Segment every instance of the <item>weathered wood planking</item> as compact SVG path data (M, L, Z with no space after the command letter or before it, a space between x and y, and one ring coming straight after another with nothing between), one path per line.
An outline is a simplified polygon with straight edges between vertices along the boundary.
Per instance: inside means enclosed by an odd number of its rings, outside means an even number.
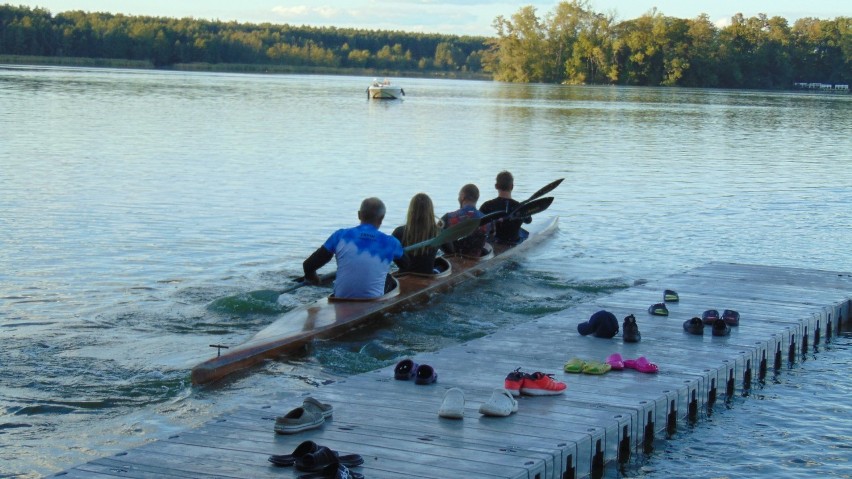
M355 376L317 389L312 395L335 405L335 416L320 428L290 437L273 434L274 417L302 403L296 395L276 404L245 407L195 428L109 458L102 458L57 474L62 477L287 478L300 475L291 468L275 468L265 460L271 454L290 453L300 442L310 439L344 453L361 453L366 463L358 469L369 478L548 478L583 477L652 446L654 438L674 431L687 420L700 420L714 401L745 392L758 380L792 362L849 324L852 274L789 268L715 263L652 283L637 286L462 344L417 356L414 361L436 367L438 383L426 386L392 379L393 366ZM480 417L478 409L510 371L519 367L528 372L544 371L569 384L565 395L550 397L520 397L518 413L506 418ZM602 308L620 317L635 314L643 338L640 343L624 343L619 336L610 340L579 336L575 326ZM645 356L660 366L659 374L649 375L626 369L597 376L562 373L562 365L572 357L601 361L616 351L626 358ZM713 337L707 328L703 337L684 333L681 323L707 309L735 309L741 313L741 322L728 337ZM466 394L465 418L457 421L436 417L444 392L451 387L460 387ZM647 307L662 300L663 289L676 289L681 301L669 304L669 317L648 315Z

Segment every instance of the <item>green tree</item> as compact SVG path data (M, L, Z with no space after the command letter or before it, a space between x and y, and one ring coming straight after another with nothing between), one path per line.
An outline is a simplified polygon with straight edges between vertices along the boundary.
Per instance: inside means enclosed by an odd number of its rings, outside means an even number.
M484 62L486 71L493 72L495 79L502 81L519 82L541 82L546 80L545 73L554 69L548 66L548 62L553 62L553 58L548 58L544 47L546 43L544 27L536 15L536 9L531 6L526 6L512 16L510 21L499 15L492 24L497 30L497 38L489 41L489 50Z

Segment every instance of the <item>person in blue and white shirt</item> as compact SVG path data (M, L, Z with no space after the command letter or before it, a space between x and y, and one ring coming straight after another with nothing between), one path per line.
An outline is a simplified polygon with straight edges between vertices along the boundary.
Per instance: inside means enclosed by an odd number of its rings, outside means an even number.
M316 271L335 257L337 264L337 271L334 286L334 296L338 298L357 299L367 299L381 296L386 293L386 284L391 283L388 279L390 264L395 261L402 267L405 260L401 243L398 239L379 231L386 212L385 204L378 198L372 197L362 201L358 214L360 225L335 231L303 264L306 281L318 285L320 281Z

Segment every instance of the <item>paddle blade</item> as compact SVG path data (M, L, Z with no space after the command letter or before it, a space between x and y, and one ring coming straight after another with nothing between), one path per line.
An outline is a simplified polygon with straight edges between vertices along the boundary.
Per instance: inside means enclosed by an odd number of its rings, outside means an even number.
M480 225L480 219L476 218L472 218L461 222L451 227L444 230L434 238L405 247L403 251L408 252L418 249L431 246L436 247L441 245L467 236L474 232Z
M527 200L523 203L527 203L532 201L543 196L559 186L564 179L565 178L561 178L550 183L542 188L536 192Z
M527 217L541 212L549 208L555 197L545 197L522 204L508 215L505 219L508 220L515 220Z
M483 226L508 215L509 213L505 211L495 211L480 218L480 226Z

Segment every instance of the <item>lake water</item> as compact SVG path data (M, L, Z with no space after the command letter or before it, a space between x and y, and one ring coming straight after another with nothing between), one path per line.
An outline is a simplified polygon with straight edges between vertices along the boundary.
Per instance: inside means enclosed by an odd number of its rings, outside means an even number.
M249 75L0 66L0 477L38 477L197 425L232 408L395 363L403 356L463 341L631 286L636 280L655 280L716 260L852 272L849 238L852 230L852 95L504 84L489 82L416 79L397 79L407 94L404 101L368 102L365 91L371 77ZM355 224L360 199L378 195L388 204L385 232L402 222L411 195L427 191L439 213L454 209L459 186L474 181L490 199L495 174L504 168L516 174L516 197L523 198L556 178L565 177L550 211L562 217L556 239L518 262L419 309L341 339L317 344L309 355L279 361L215 387L191 388L188 369L212 354L209 343L236 344L275 319L280 312L320 297L325 291L305 287L273 304L255 304L238 295L252 290L281 288L301 272L301 262L336 228ZM630 477L852 477L852 416L850 412L852 337L845 335L813 350L805 360L767 380L767 384L714 409L712 416L615 474Z

